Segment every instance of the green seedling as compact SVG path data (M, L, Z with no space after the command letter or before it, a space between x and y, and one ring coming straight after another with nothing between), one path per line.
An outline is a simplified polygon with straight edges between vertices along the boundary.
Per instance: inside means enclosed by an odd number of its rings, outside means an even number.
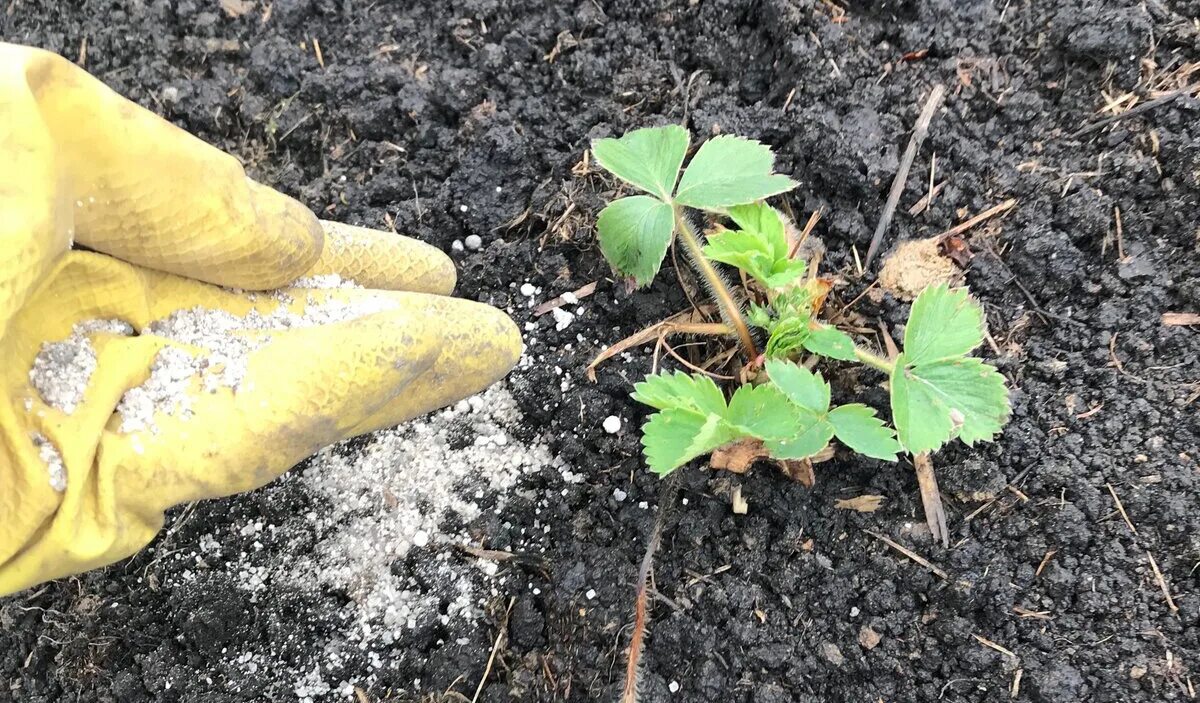
M690 141L687 130L673 126L635 130L619 139L600 139L592 145L597 162L620 179L647 193L618 199L602 210L597 223L602 252L616 271L644 287L655 277L673 240L679 240L715 299L729 330L738 336L756 381L736 387L729 399L709 376L678 372L653 375L635 386L633 398L656 409L644 426L642 442L649 467L660 476L733 441L760 440L772 458L783 460L809 459L822 452L834 438L862 455L893 462L900 452L931 453L956 437L969 444L994 438L1010 416L1007 388L998 370L969 355L983 340L983 312L966 290L937 286L924 290L914 302L904 337L904 350L892 361L856 345L848 335L815 319L815 289L805 261L794 257L782 215L763 200L791 190L797 183L772 171L775 158L767 146L734 136L718 136L702 144L680 176ZM875 410L858 402L833 406L828 382L802 362L805 354L864 364L888 374L894 430L877 417ZM711 213L725 220L703 241L689 221L687 207ZM722 263L742 272L749 304L745 311L718 268ZM750 330L751 326L764 329L768 342L760 357Z

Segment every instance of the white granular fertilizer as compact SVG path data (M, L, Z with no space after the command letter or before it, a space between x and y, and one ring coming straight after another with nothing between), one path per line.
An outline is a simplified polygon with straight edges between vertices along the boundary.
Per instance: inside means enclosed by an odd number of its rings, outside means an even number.
M64 492L67 487L67 473L62 455L50 439L40 433L35 432L32 436L32 440L39 453L39 457L47 466L49 484L57 492Z
M354 686L369 689L389 660L406 655L395 647L407 631L439 623L448 638L474 631L485 604L496 598L505 577L497 575L497 564L464 554L452 545L489 546L474 542L466 526L487 510L499 513L510 495L520 492L523 477L552 472L565 479L572 474L542 441L520 442L513 434L523 421L513 397L502 384L477 396L403 426L371 434L365 447L360 440L329 447L264 491L260 500L295 500L297 487L312 498L311 512L225 526L200 538L193 553L175 552L169 557L189 565L189 569L170 569L163 587L184 589L192 580L220 576L248 594L251 602L322 602L347 600L335 613L307 614L326 624L317 640L304 639L305 656L283 660L275 649L229 649L227 663L249 679L280 681L300 703L354 700ZM258 540L269 534L275 547L265 549Z
M270 340L269 336L246 336L244 331L276 331L309 327L351 320L394 307L394 302L386 296L365 296L350 302L332 299L317 302L310 297L302 313L293 312L287 306L287 294L277 293L282 303L273 311L265 314L255 310L240 317L225 311L197 307L179 311L150 325L147 332L202 349L208 353L192 354L183 349L168 347L161 350L152 365L150 375L144 384L126 392L117 409L122 419L120 430L127 433L147 429L155 431L154 418L157 413L190 417L189 389L192 377L199 376L205 392L213 392L223 387L236 391L243 385L250 355ZM322 277L321 282L347 287L340 277Z
M309 516L326 536L317 545L314 553L294 567L290 577L293 583L344 590L357 604L356 615L364 639L391 640L396 632L428 617L438 601L424 598L407 577L396 577L390 566L414 548L469 542L467 534L446 532L440 525L452 514L460 524L474 521L482 512L474 497L478 491L501 494L527 473L551 466L561 468L557 459L541 444L525 446L509 441L509 429L520 423L520 414L509 391L497 386L456 406L398 428L374 434L372 443L348 458L337 445L319 453L301 475L305 485L330 504L329 512ZM461 586L465 597L450 603L450 618L475 616L471 587ZM474 438L465 448L452 448L451 435L465 433ZM447 563L445 577L453 582L462 580Z
M73 413L81 400L97 364L97 357L89 335L96 332L105 332L118 335L131 335L134 329L123 321L112 319L96 319L75 324L70 335L60 342L44 342L29 372L30 381L45 403L68 414Z

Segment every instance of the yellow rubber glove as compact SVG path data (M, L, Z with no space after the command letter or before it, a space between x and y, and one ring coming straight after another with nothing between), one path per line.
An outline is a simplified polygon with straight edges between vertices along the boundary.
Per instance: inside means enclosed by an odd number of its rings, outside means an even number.
M455 285L453 265L440 251L403 237L323 222L297 202L247 178L236 160L122 98L69 62L47 52L0 43L0 459L0 595L123 559L148 543L163 524L163 511L179 503L237 493L261 486L326 444L407 420L481 390L503 376L518 360L522 341L506 315L481 304L447 297ZM334 280L337 273L368 288L307 288Z

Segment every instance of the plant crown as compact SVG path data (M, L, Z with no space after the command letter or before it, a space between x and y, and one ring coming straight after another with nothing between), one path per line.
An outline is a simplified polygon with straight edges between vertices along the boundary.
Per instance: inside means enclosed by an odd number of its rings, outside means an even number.
M763 329L768 340L762 356L766 382L737 386L729 400L709 376L679 372L654 374L634 386L633 398L656 409L643 428L642 444L649 468L661 475L733 441L759 439L774 459L805 459L817 455L835 438L858 453L893 462L900 452L933 452L956 437L969 444L993 439L1010 417L1008 392L1000 372L969 354L983 342L983 309L964 290L938 285L923 290L913 303L899 356L890 361L858 347L847 334L814 318L824 294L821 281L809 276L805 260L793 257L783 217L763 199L794 189L796 182L773 172L774 154L762 143L734 136L717 136L701 145L680 177L691 137L683 127L669 126L634 130L620 138L595 140L591 150L602 167L644 193L614 200L600 213L597 225L602 252L614 269L640 286L650 284L674 238L682 238L695 267L706 280L731 328L744 330L747 324ZM841 361L858 361L888 374L894 431L863 403L832 406L830 386L820 374L797 362L804 352ZM744 274L751 300L744 314L711 262L732 266ZM703 245L683 216L688 207L726 217L729 227L717 226ZM742 341L748 356L757 354L747 332Z

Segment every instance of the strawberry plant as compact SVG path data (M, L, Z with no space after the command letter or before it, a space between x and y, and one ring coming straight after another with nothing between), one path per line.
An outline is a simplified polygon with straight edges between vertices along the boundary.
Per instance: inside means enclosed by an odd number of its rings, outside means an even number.
M655 373L636 385L633 398L656 409L643 428L642 442L648 466L660 476L732 442L758 439L775 460L804 460L820 454L834 438L855 452L893 462L901 451L928 454L956 437L969 444L994 438L1011 414L1004 379L995 368L969 355L983 340L983 310L964 290L940 285L926 289L914 301L904 336L902 353L890 360L857 345L847 334L816 319L827 287L808 273L808 263L798 257L783 215L764 200L797 187L790 178L773 172L774 156L766 145L736 136L716 136L700 146L684 169L691 137L681 126L634 130L620 138L596 140L591 149L598 163L616 177L645 193L613 200L599 215L597 226L602 253L617 272L642 287L652 282L673 242L678 241L711 294L728 332L737 337L744 353L743 382L728 397L707 374ZM833 406L828 382L811 368L820 357L864 364L888 375L893 429L877 417L875 410L859 402ZM703 239L691 221L690 210L700 210L722 220ZM743 284L738 295L721 273L720 264L739 270ZM767 344L760 355L751 328L760 328Z

